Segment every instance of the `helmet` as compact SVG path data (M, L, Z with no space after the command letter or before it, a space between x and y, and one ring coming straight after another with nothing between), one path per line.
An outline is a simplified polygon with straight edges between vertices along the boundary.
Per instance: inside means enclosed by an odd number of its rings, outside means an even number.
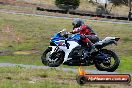
M84 24L84 21L82 19L78 18L77 18L73 20L72 25L75 27L79 27Z

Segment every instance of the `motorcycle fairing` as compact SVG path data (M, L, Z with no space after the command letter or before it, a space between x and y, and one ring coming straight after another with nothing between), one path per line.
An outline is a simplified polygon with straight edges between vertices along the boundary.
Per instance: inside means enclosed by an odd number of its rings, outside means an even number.
M102 48L106 46L111 44L115 44L116 42L116 37L106 37L106 38L94 44L96 48Z
M66 46L65 41L66 40L60 40L53 42L58 46Z
M75 35L71 35L69 38L69 40L73 40L76 41L80 40L80 34L73 34Z
M73 58L68 58L69 54L72 50L73 49L78 46L80 45L76 42L74 41L67 41L68 44L69 42L69 48L68 50L66 46L49 46L52 47L52 51L50 52L51 54L55 51L56 47L60 47L58 48L62 50L65 52L65 55L63 63L68 60L72 59Z
M60 33L55 34L51 39L52 42L53 40L56 45L57 46L49 46L52 47L51 55L54 51L55 53L55 51L58 46L59 49L64 51L65 53L65 55L63 63L73 58L70 57L70 54L74 48L79 47L77 46L81 46L76 42L80 39L80 34L75 34L68 37L67 40L62 38L59 34ZM110 44L114 43L114 42L116 38L117 37L106 37L106 38L96 43L95 42L95 46L99 46L97 47L102 48ZM67 46L68 43L68 48ZM67 41L67 45L66 43Z

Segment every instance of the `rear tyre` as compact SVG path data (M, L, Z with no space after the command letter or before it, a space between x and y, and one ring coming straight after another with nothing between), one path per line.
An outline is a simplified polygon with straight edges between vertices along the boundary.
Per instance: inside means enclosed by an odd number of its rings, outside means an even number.
M100 61L95 61L95 66L98 70L103 71L113 72L118 68L120 61L118 57L115 52L114 52L110 50L103 49L102 51L103 53L108 55L109 61L108 63L98 62ZM114 64L112 66L111 63L112 65L112 60L114 60Z

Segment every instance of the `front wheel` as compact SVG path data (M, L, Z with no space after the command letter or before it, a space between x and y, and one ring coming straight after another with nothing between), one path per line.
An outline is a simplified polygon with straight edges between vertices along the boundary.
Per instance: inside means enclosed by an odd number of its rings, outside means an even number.
M51 55L50 51L51 53L51 49L49 48L45 50L41 58L43 64L50 67L56 67L60 66L63 62L64 58L64 52L60 51L52 53Z
M103 71L113 72L118 68L120 61L116 53L110 50L103 49L101 52L108 56L107 59L107 61L99 62L101 61L95 61L95 65L98 70Z

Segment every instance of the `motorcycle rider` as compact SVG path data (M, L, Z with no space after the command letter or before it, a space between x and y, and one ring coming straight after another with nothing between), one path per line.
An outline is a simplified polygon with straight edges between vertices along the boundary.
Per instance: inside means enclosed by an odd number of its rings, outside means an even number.
M85 51L84 55L82 59L86 59L84 58L89 57L87 56L95 50L95 46L92 44L94 43L98 41L99 41L99 39L93 30L87 25L85 25L84 21L82 19L78 18L77 18L75 19L74 19L72 23L73 27L73 29L72 33L79 33L80 35L80 37L79 44L84 47L88 47L85 49L89 49L90 50L85 50Z

